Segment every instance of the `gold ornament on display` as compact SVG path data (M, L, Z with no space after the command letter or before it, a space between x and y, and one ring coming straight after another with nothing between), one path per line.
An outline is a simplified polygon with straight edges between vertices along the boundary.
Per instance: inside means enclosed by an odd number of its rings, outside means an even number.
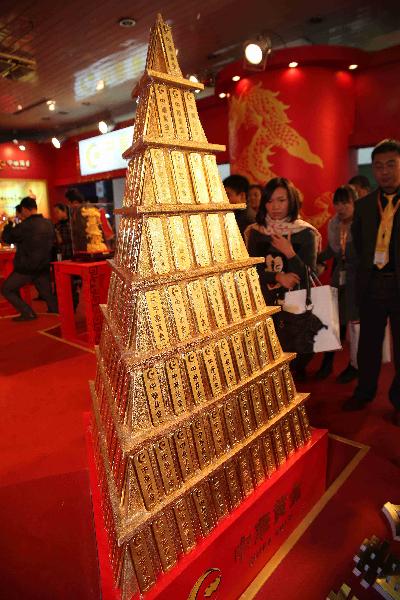
M132 147L124 155L129 161L117 242L100 344L97 350L97 374L92 389L95 420L95 446L114 575L124 599L137 592L144 593L154 586L161 574L173 568L182 555L189 552L266 479L310 439L310 429L303 404L308 395L297 393L287 364L295 355L282 353L271 316L279 309L265 305L254 265L264 260L249 257L219 175L215 155L225 147L208 143L198 117L194 92L204 86L182 78L170 29L159 15L151 32L145 72L138 85L139 100Z

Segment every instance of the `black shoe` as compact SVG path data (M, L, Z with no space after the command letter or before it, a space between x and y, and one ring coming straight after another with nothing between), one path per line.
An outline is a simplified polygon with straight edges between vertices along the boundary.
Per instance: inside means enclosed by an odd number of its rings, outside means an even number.
M349 363L349 365L337 376L336 381L338 383L342 384L346 384L352 381L358 377L358 370Z
M316 379L321 380L326 379L332 372L332 363L323 363L316 373L315 376Z
M12 320L16 322L31 321L37 319L37 315L33 313L29 314L22 314L18 316L12 318Z
M369 402L369 400L362 399L355 396L353 396L346 400L342 406L342 410L347 411L357 411L365 409Z

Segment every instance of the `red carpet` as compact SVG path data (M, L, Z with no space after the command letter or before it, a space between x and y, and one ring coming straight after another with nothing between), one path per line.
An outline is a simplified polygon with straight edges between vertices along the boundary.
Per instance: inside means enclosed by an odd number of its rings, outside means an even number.
M7 319L0 319L0 404L2 417L0 423L0 514L1 540L0 597L9 600L96 600L100 598L98 571L87 469L87 461L82 413L90 410L88 380L94 376L95 358L93 354L38 333L42 329L57 326L57 316L41 315L36 322L15 323ZM307 532L307 565L324 553L344 556L335 567L324 566L322 575L317 569L315 577L325 579L318 589L326 593L330 584L341 583L340 576L363 536L361 524L368 530L367 535L380 532L377 527L380 506L386 499L399 503L399 473L400 457L399 430L389 422L391 408L385 396L389 384L391 367L384 366L381 389L376 402L362 413L343 413L340 409L341 402L351 393L352 386L341 386L334 383L332 377L324 383L317 383L311 379L298 388L313 391L309 406L312 423L336 433L369 444L380 458L370 453L358 468L359 476L349 480L320 517L327 527ZM334 454L330 464L330 480L334 479L353 452L347 450L340 455ZM265 596L274 600L290 600L290 595L275 595L279 570L268 581L274 591ZM346 356L341 356L337 362L336 371L345 366ZM293 583L300 584L293 570ZM318 364L311 364L310 373L317 368ZM354 535L346 541L354 526Z

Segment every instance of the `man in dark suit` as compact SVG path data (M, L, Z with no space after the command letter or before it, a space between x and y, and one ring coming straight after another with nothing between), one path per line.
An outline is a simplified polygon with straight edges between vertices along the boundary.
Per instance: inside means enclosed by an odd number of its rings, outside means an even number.
M382 357L382 347L386 324L389 316L392 333L395 374L389 392L389 398L395 410L393 417L394 424L400 427L400 189L400 142L395 140L383 140L372 151L372 169L379 188L356 202L352 230L353 240L358 260L357 273L357 294L360 312L360 336L358 352L359 381L353 396L343 404L344 410L361 410L374 399L377 389Z

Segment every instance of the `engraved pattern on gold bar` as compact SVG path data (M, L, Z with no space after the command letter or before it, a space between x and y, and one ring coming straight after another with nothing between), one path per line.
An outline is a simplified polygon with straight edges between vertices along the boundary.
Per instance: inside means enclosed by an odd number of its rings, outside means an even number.
M226 384L229 389L236 385L237 381L234 367L230 350L228 341L225 339L221 339L218 343L219 354L223 372L225 377Z
M187 288L191 305L195 318L198 331L202 334L207 333L210 329L210 325L202 288L202 284L200 280L192 281L187 284Z
M191 452L186 430L183 426L174 433L174 439L182 475L184 482L188 479L194 474L195 468L192 459Z
M222 386L221 379L217 362L215 354L215 348L211 345L206 345L203 350L203 357L205 365L209 383L212 393L214 397L218 396L222 391Z
M215 213L206 216L207 227L211 248L212 256L214 261L218 263L227 263L227 256L225 248L225 241L223 236L223 232L221 226L220 215Z
M166 84L154 84L156 101L158 109L158 113L160 128L160 136L170 138L175 135L171 111L167 89Z
M170 272L171 268L169 262L165 237L163 227L162 220L155 217L148 217L146 224L146 228L153 268L156 274L164 274Z
M196 487L193 491L192 494L201 526L204 535L208 535L214 527L216 523L216 517L215 510L210 497L209 491L205 483L204 485Z
M188 168L184 153L180 151L171 151L171 157L173 168L173 175L177 198L178 203L187 204L193 204L195 203L191 181L189 177Z
M178 216L173 216L168 218L168 224L170 240L170 244L172 248L172 252L176 269L184 271L188 270L192 267L188 243L182 217Z
M189 139L189 132L186 118L186 114L183 101L182 94L181 90L174 88L170 88L169 91L170 99L172 110L173 118L175 126L177 138L181 140L185 140Z
M194 400L195 404L200 404L206 400L206 396L203 384L199 362L197 354L193 351L185 355L185 361L188 375Z
M146 592L156 582L156 577L150 554L146 542L143 532L142 531L135 534L130 543L130 550L141 592Z
M232 260L239 260L243 259L248 258L248 253L245 246L242 238L236 223L235 217L233 213L227 213L224 218L225 220L225 227L226 235L228 243L230 255Z
M180 483L177 476L169 443L168 438L165 437L158 441L154 446L156 456L163 484L166 494L169 494L178 488Z
M228 272L221 275L221 279L227 304L229 308L230 318L233 322L237 322L241 319L241 315L240 311L239 304L235 283L234 276L232 272Z
M155 506L158 500L159 494L154 476L153 470L147 450L145 449L134 455L134 463L141 491L145 505L148 510Z
M169 344L169 338L160 296L160 292L157 290L152 290L145 293L147 307L149 319L149 323L154 337L156 347L161 350Z
M180 537L183 547L185 554L191 550L195 547L196 541L193 525L188 507L186 498L182 498L177 501L173 507L177 524L179 531Z
M206 204L210 202L210 199L206 182L205 177L201 155L197 153L190 153L188 159L193 183L197 201L197 203Z
M213 499L218 519L225 517L229 513L230 507L229 498L229 494L226 481L225 476L223 469L221 469L214 474L210 479L210 486Z
M166 204L173 203L174 199L171 193L171 190L167 173L167 168L164 151L165 150L154 148L150 150L153 178L153 182L155 193L155 199L158 204Z
M210 194L211 201L217 203L222 203L227 202L226 194L222 184L217 165L216 160L214 155L203 155L203 161L205 170L207 177Z
M156 518L152 525L153 532L156 542L159 556L160 556L162 567L165 572L170 570L177 562L177 554L173 538L170 531L168 522L166 517L163 514Z
M227 319L224 306L221 287L218 278L215 276L205 279L205 286L207 293L209 302L211 306L212 312L216 326L219 328L223 327L227 325Z
M184 388L183 385L182 376L178 359L173 358L166 362L166 370L169 387L169 390L172 401L174 411L176 415L183 413L187 408Z
M195 141L206 141L206 137L205 135L198 116L195 98L193 92L189 91L184 91L183 93L184 101L187 113L188 120L190 132L190 138Z
M178 338L180 341L184 341L190 336L191 330L186 310L184 298L182 290L179 285L174 285L166 288L166 294L170 308L172 312L175 326Z
M197 265L200 267L210 266L211 262L211 258L201 215L191 215L188 219L192 244Z

